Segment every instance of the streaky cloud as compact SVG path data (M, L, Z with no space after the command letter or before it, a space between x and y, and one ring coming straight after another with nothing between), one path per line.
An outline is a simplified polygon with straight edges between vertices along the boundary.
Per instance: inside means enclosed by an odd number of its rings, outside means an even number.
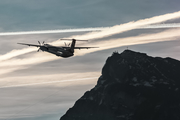
M117 25L112 27L107 30L104 30L100 32L94 32L83 35L75 36L79 39L84 39L101 38L116 34L131 30L136 28L141 27L144 25L148 25L165 21L172 19L179 18L180 16L180 11L178 12L172 13L158 16L134 22L126 23L127 24ZM98 51L108 49L122 46L127 45L140 44L154 42L158 42L159 40L155 39L157 38L155 37L162 38L161 41L166 40L168 39L162 36L162 33L158 33L160 34L156 34L156 37L154 35L152 40L149 40L149 36L152 36L153 34L146 35L144 38L144 40L140 39L142 37L137 36L126 39L124 39L123 44L121 41L121 43L119 42L123 39L109 40L101 42L93 42L95 43L90 45L95 46L100 46L100 48L98 49L91 49L87 51L81 51L76 53L76 55L81 55L96 51ZM16 66L29 65L36 64L48 61L51 61L59 58L55 57L44 56L31 56L31 57L23 59L14 59L5 61L5 58L1 58L0 56L0 60L4 60L0 65L1 67L8 66ZM165 35L165 36L169 38L173 38L174 36L179 37L179 32L175 32L178 30L174 30L173 32L168 31L169 33ZM15 54L8 53L2 56L7 56L5 55L9 54L9 57L6 58L8 59L12 57L18 56L22 54L25 54L25 52L23 52L21 52L25 50L24 48L22 51L20 50ZM59 43L59 41L54 41L56 42L51 42L54 43ZM132 40L135 39L136 41ZM27 53L28 53L28 51L26 52Z
M180 27L180 23L171 23L167 24L160 24L148 25L137 28L138 29L153 29L166 28L179 28Z
M80 56L93 52L100 51L108 49L130 45L145 44L154 42L167 41L172 40L176 40L180 38L180 29L172 29L170 30L166 30L162 32L150 34L145 34L131 37L116 39L110 39L102 41L98 41L90 44L92 46L99 46L101 47L96 49L92 49L86 50L76 51L75 56ZM37 55L29 56L28 58L20 59L14 59L1 62L0 67L10 67L14 66L18 67L22 66L23 67L26 65L31 65L46 62L55 60L61 58L52 55L51 58L49 55L41 54L42 55Z
M69 37L69 38L86 39L94 39L106 37L116 34L123 33L123 32L139 28L147 28L149 24L149 28L157 28L157 26L159 26L159 28L165 27L176 26L180 26L180 25L178 22L175 26L175 24L164 25L154 25L154 27L150 25L153 24L163 22L168 20L175 19L180 17L180 11L177 12L163 15L157 16L151 18L135 21L137 22L131 22L119 25L118 25L111 27L107 28L103 28L105 30L103 30L99 32L93 32L82 35L74 36ZM24 52L26 51L25 49L17 50L19 52L17 52L13 54L10 53L14 51L12 51L4 55L0 56L0 61L9 59L29 52L31 51ZM60 41L58 40L53 42L51 43L53 44L60 44ZM101 28L95 28L95 30L100 30ZM94 28L88 28L92 30ZM88 29L87 27L86 29ZM82 28L81 30L83 30Z
M0 89L2 88L6 88L19 87L32 86L37 85L50 84L55 83L68 82L82 81L94 79L96 79L99 77L89 77L91 78L87 78L73 79L66 80L56 81L44 82L34 83L26 84L12 85L5 86L1 86Z
M0 61L2 61L10 59L14 57L28 53L33 51L37 49L35 48L31 48L33 47L29 48L25 48L17 50L13 50L6 54L2 55L0 55Z
M95 31L99 31L110 28L108 27L98 27L94 28L82 28L72 29L68 29L54 30L49 30L35 31L27 31L13 32L4 32L0 33L0 36L4 36L19 35L24 35L39 34L45 34L58 33L62 33L77 32L84 32Z
M180 17L180 11L172 13L156 16L151 18L149 18L136 21L133 21L128 23L112 26L114 27L110 27L110 28L99 32L95 32L89 33L82 35L78 35L72 36L72 38L83 39L95 39L107 37L117 34L121 33L135 29L149 25L159 23L164 22L168 20L176 19Z
M25 35L40 34L46 34L61 33L77 32L85 32L100 31L107 30L111 28L112 27L93 27L91 28L83 28L67 29L53 30L49 30L33 31L26 31L10 32L2 32L1 31L0 36L6 36L21 35ZM176 28L180 27L180 23L171 23L167 24L163 24L147 25L135 28L136 29L145 29L143 28L149 29L154 28L152 29L161 28Z

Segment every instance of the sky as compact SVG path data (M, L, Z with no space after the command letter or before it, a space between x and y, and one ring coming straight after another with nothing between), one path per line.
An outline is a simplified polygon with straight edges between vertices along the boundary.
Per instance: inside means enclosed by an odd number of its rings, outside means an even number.
M180 29L178 26L180 22L180 15L179 0L157 0L159 1L151 0L110 0L93 0L89 1L79 0L74 1L72 0L30 0L1 0L0 3L0 97L0 119L3 120L50 120L48 119L58 120L85 92L92 89L96 84L107 58L115 51L122 52L127 48L138 52L142 52L154 57L171 57L180 60L179 54L180 46ZM23 46L16 44L19 42L25 43L38 44L38 41L60 46L64 46L64 41L60 41L61 38L74 38L78 39L89 40L88 42L77 42L76 46L89 46L100 47L95 49L81 50L76 50L74 56L69 58L62 58L42 51L38 52L36 47L31 47ZM55 33L33 34L13 35L1 35L8 32L20 32L37 31L56 30L73 29L73 30L89 28L100 28L98 27L104 28L108 27L108 29L103 29L100 31L63 32ZM166 27L162 28L161 25L166 26L170 23L170 27Z

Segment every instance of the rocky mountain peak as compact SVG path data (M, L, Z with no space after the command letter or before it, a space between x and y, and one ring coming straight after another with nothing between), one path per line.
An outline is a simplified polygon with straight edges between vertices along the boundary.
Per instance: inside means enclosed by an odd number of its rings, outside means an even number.
M67 112L61 119L62 120L119 120L170 120L168 119L179 120L180 118L180 94L179 90L180 86L180 61L170 58L153 57L149 56L144 53L137 52L129 50L126 50L121 53L115 52L107 59L105 64L102 70L102 74L98 80L97 84L91 91L87 91L75 104L72 108L70 108Z
M179 83L178 80L180 78L179 73L180 72L176 70L180 70L180 65L179 61L175 60L176 59L168 58L152 57L148 56L144 53L135 52L130 50L126 50L120 54L116 52L113 53L111 57L108 58L104 67L103 66L102 75L103 77L111 80L111 82L113 81L130 84L129 82L131 82L131 84L136 83L138 83L133 85L142 85L144 81L146 83L145 85L153 86L153 84L161 83L168 84L173 84L174 80ZM99 80L99 83L101 83L101 80Z

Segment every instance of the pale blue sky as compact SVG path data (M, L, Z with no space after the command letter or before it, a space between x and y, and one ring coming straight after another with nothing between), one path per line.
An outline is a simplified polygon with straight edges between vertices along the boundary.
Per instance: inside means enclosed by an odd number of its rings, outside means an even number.
M0 14L1 18L0 21L0 25L1 31L13 31L42 30L53 29L72 28L91 27L95 27L110 26L118 24L125 23L130 21L137 20L154 16L177 11L179 10L179 1L177 0L146 0L110 0L112 1L106 0L90 0L92 1L76 0L77 1L71 0L40 0L0 0Z

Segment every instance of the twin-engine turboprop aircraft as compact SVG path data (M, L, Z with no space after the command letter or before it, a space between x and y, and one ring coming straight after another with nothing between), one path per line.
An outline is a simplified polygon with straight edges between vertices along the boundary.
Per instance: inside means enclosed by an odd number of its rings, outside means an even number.
M22 43L17 43L23 45L32 46L39 47L38 51L36 52L39 52L39 50L45 51L56 55L56 56L60 56L65 58L70 57L74 55L74 49L85 49L94 48L98 48L96 47L75 47L76 41L87 41L89 40L84 40L68 39L60 39L63 40L72 40L71 47L69 43L67 46L66 42L64 47L53 46L48 44L44 44L44 40L42 44L38 41L39 45L30 44Z

